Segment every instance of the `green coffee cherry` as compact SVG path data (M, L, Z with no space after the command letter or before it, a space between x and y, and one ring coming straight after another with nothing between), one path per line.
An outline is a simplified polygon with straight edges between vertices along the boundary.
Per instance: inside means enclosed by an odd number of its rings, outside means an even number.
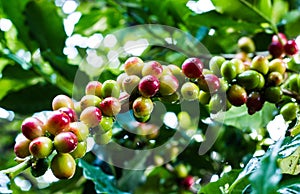
M221 69L221 74L223 78L224 76L224 79L230 82L232 80L236 77L237 73L236 67L233 63L232 61L226 61L222 64Z
M268 57L260 56L255 56L253 59L251 64L250 67L253 70L255 70L263 74L264 75L266 75L268 73L269 69L269 62L267 58Z
M260 83L260 76L258 72L254 70L247 70L237 76L237 83L242 86L247 90L251 90L257 87Z
M299 111L299 106L298 104L293 102L290 102L286 104L280 109L280 113L283 117L285 121L291 121L295 119L296 119L298 111Z
M181 88L181 96L182 94L183 99L191 101L192 100L196 100L198 98L199 94L199 89L197 85L191 82L187 82L183 84Z

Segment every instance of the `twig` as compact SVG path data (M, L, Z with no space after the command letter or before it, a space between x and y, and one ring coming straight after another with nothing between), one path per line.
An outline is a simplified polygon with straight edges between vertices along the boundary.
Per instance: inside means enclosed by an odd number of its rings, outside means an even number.
M7 169L3 170L0 171L0 173L6 174L10 179L12 179L22 172L28 168L32 165L32 161L33 162L31 157L27 157L24 161L18 164L17 165Z

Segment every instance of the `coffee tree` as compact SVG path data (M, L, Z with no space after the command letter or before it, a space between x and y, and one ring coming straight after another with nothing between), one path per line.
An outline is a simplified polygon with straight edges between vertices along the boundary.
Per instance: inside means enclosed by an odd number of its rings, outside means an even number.
M300 189L299 181L300 133L299 114L300 86L299 37L299 21L298 1L268 0L251 1L235 0L230 2L217 0L196 2L183 0L177 1L74 1L18 0L4 1L0 2L1 73L0 86L1 147L0 192L5 193L218 193L298 193Z

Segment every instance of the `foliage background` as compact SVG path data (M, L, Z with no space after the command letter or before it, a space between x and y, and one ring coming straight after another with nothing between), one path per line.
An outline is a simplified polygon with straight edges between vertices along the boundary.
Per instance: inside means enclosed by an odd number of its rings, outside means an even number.
M99 81L110 78L114 78L121 72L119 68L124 61L131 53L118 56L118 60L109 68L103 65L89 62L89 56L101 56L104 65L111 59L109 53L121 45L125 45L129 37L124 37L124 42L118 42L114 45L105 45L105 40L111 38L110 33L131 26L142 24L161 24L174 27L190 34L203 44L214 55L233 53L237 51L237 40L242 36L248 36L254 39L257 52L266 51L274 33L283 32L290 38L295 38L300 32L299 0L236 0L230 1L212 0L215 7L207 11L207 2L200 0L197 7L192 5L198 2L183 0L130 0L126 1L114 0L81 0L75 2L76 6L72 9L71 1L55 0L0 0L0 106L4 116L0 121L0 168L4 169L15 165L13 149L15 138L20 131L20 123L24 118L37 112L51 109L51 100L58 94L66 94L75 98L82 96L82 85L73 85L75 76L80 76L83 83L93 79L100 74ZM210 182L212 175L220 175L228 167L235 169L214 184L224 185L227 183L231 184L255 153L264 153L268 148L270 140L266 127L269 122L274 119L277 109L271 105L267 105L263 110L251 117L246 115L245 107L233 110L227 114L233 116L226 119L225 124L219 132L218 139L213 148L206 154L202 156L197 156L198 142L193 142L172 164L183 163L189 167L191 175L201 178L202 184ZM142 172L127 172L120 169L113 169L97 159L90 153L81 161L75 178L67 181L61 181L41 189L39 183L26 172L21 175L21 180L29 180L32 186L28 193L41 193L65 192L78 193L104 191L117 193L123 191L140 193L145 192L154 192L166 193L178 190L177 181L168 170L163 167L159 167L148 175ZM145 60L156 60L165 61L179 66L186 57L162 48L149 46L140 56ZM209 184L200 191L204 193L221 192L215 185ZM22 192L15 182L11 182L14 193ZM100 180L88 173L93 169L99 173ZM272 167L269 172L271 176L276 167ZM92 40L102 40L98 45ZM206 124L200 122L199 130ZM269 161L274 160L270 154ZM132 185L126 185L130 182L136 183ZM113 183L106 181L114 179ZM269 180L262 180L267 184ZM81 176L84 171L85 178Z

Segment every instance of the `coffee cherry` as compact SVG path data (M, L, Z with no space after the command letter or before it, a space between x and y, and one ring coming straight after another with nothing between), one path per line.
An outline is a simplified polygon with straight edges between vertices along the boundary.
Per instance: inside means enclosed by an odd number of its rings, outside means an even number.
M14 153L15 153L17 157L22 158L24 158L30 155L29 149L29 145L31 141L28 139L24 138L20 140L15 143L14 148Z
M251 53L255 51L255 45L253 41L250 37L244 37L246 36L239 38L238 43L238 48L242 51L247 53Z
M236 67L233 63L232 61L226 61L221 65L221 69L220 71L223 78L224 76L224 79L230 82L232 80L236 77L237 73Z
M293 102L290 102L284 105L283 106L280 110L280 113L283 117L285 121L291 121L295 119L296 119L298 111L299 111L299 106L298 104Z
M246 69L245 64L245 62L250 62L251 60L248 55L248 53L241 51L242 52L237 52L234 57L235 58L241 60L244 64L244 69Z
M74 159L81 158L86 154L87 148L87 142L85 141L81 141L80 143L79 141L76 147L74 151L73 149L72 153L71 151L70 154Z
M180 111L182 112L179 112L177 116L178 118L178 123L180 128L183 129L189 129L192 124L191 118L188 112L184 111Z
M265 100L271 103L275 103L279 102L282 96L282 92L280 88L281 87L276 86L273 86L265 88L263 97L264 97Z
M286 88L297 93L297 92L300 93L300 78L299 74L293 74L291 75L290 75L288 79L286 81L287 86Z
M69 126L70 122L70 118L66 113L56 110L58 111L53 111L49 118L47 120L44 126L44 127L50 134L55 135L63 131L63 130L67 130Z
M171 68L170 68L166 65L162 65L163 70L162 75L172 75L172 73ZM180 71L181 71L181 70L179 67ZM177 67L176 64L175 66Z
M94 106L98 107L101 101L102 101L101 98L98 97L94 95L86 95L82 97L80 101L81 110L83 110L88 107L90 106Z
M203 68L203 64L201 60L197 58L193 57L185 60L182 65L182 71L186 77L191 78L199 78L202 74Z
M198 83L199 89L200 89L206 92L214 93L218 91L220 87L220 81L218 77L216 75L212 74L207 74L202 77L198 79Z
M191 82L187 82L183 84L181 88L181 94L183 98L183 99L191 101L189 100L196 100L198 98L199 94L199 89L197 85Z
M179 85L182 85L185 81L185 76L182 71L178 66L171 64L166 67L170 70L170 73L171 71L170 75L173 74L175 76L179 83Z
M259 89L262 89L265 85L265 80L264 76L260 73L258 73L259 75L259 83L257 87L255 88Z
M121 91L122 90L123 91L122 85L123 81L126 77L128 77L127 73L122 73L119 75L118 76L116 80L117 83Z
M74 122L78 120L77 115L74 109L72 109L67 107L63 107L57 110L60 111L68 115L70 119L70 122Z
M45 174L49 167L49 162L47 158L40 158L42 159L38 159L36 162L35 161L32 165L30 170L32 175L35 177L39 177Z
M62 95L57 95L52 101L52 109L54 110L58 110L59 108L66 107L74 109L74 103L71 98L65 95L60 94Z
M209 103L208 108L209 106L209 112L213 114L215 114L221 111L223 111L227 109L227 101L226 97L220 94L217 93L213 95L210 100Z
M279 74L281 73L274 71L276 72L271 72L268 74L267 81L268 85L274 86L278 86L279 85L283 82L283 78L282 74Z
M244 104L247 100L247 94L246 90L242 87L236 84L234 84L228 89L227 94L227 98L230 103L235 106L240 106Z
M213 73L214 74L217 76L221 76L220 70L222 65L226 60L224 57L220 56L215 56L211 58L209 62L209 67L210 69Z
M287 55L294 55L299 52L297 51L299 50L297 44L295 40L288 40L286 44L284 46L284 50Z
M181 163L177 165L174 167L174 170L178 178L184 178L188 176L188 171L187 167L183 164Z
M160 85L159 81L156 77L151 75L146 75L148 76L145 76L141 79L139 84L138 87L139 92L145 97L152 97L158 92Z
M104 98L108 97L112 97L119 98L120 94L120 88L118 84L115 80L107 80L103 83L101 91L101 96Z
M124 91L129 94L130 94L137 88L140 81L140 78L138 76L134 75L132 75L125 77L123 80L122 85L123 91Z
M74 158L69 154L63 153L59 153L55 155L51 161L50 167L54 176L59 179L68 179L72 178L75 173L76 169L76 164Z
M279 32L279 33L272 36L272 42L281 42L283 46L284 45L287 43L287 40L288 42L287 38L284 33Z
M221 93L222 92L226 92L228 90L229 86L227 81L223 78L219 78L220 84L219 92Z
M92 81L88 82L85 88L85 94L88 95L94 95L98 97L102 97L101 96L102 83L101 83L98 81Z
M204 105L208 104L211 98L211 94L209 92L205 92L202 90L200 90L198 99L200 103L200 104Z
M245 71L245 66L243 62L239 59L235 58L231 59L230 62L232 62L236 68L236 73L239 74Z
M108 131L102 134L95 134L93 137L96 144L100 145L104 145L108 144L112 137L112 130L108 130Z
M113 117L107 116L103 116L100 123L99 124L97 128L96 134L97 133L101 134L105 133L113 128L114 120L113 122Z
M269 53L275 58L279 58L282 57L282 56L284 52L284 48L282 43L278 41L274 41L274 42L272 41L269 46L268 49Z
M189 189L193 186L194 182L194 178L192 176L188 176L184 178L181 182L181 184L185 189Z
M266 75L268 73L269 69L269 62L267 58L268 57L260 56L255 56L253 59L251 64L250 67L253 70L255 70L263 74L264 75Z
M286 70L286 66L285 62L281 59L272 59L274 60L270 61L269 66L269 72L274 72L274 71L278 72L282 74L284 74Z
M144 62L138 57L131 57L127 59L124 64L124 68L125 72L129 75L136 75L140 77L142 76L142 71L144 64Z
M146 117L150 115L152 112L154 107L153 104L152 100L149 98L142 97L138 97L138 98L134 100L132 107L135 117L140 118Z
M160 78L163 72L163 68L161 64L159 62L155 61L152 61L145 63L143 68L142 71L142 76L151 75L156 76L154 77Z
M74 133L70 132L62 132L58 134L57 134L54 139L54 146L57 151L61 153L68 153L73 151L76 147L78 143L78 141L77 137Z
M251 90L255 88L259 85L260 81L260 77L258 72L254 70L247 70L237 76L237 83L241 86L245 88L247 90Z
M113 97L108 97L104 99L100 104L100 108L103 114L103 115L110 116L115 116L119 113L121 109L121 105L118 99L117 99Z
M52 152L53 148L53 144L51 139L47 137L38 137L36 138L30 142L29 146L29 150L31 154L32 155L36 158L45 158L49 156Z
M264 99L262 97L259 92L254 91L252 92L248 95L246 105L248 109L248 114L251 115L255 113L256 112L261 110L264 104Z
M27 139L32 140L36 138L37 137L43 136L45 134L45 130L43 129L43 125L44 125L42 121L35 117L27 117L22 123L21 127L22 133Z
M159 93L163 96L170 95L174 93L175 93L179 86L179 83L176 77L172 75L162 75L159 80L160 84Z
M67 131L71 132L76 135L76 136L78 140L78 141L82 141L86 140L89 134L89 129L87 125L82 122L72 122L72 124L71 122Z
M174 93L170 95L162 96L159 97L160 101L164 102L165 103L169 103L173 104L179 102L180 98L180 93L178 92L174 92Z
M91 106L83 110L81 114L80 115L80 120L89 127L96 127L100 122L102 117L102 113L99 108Z

